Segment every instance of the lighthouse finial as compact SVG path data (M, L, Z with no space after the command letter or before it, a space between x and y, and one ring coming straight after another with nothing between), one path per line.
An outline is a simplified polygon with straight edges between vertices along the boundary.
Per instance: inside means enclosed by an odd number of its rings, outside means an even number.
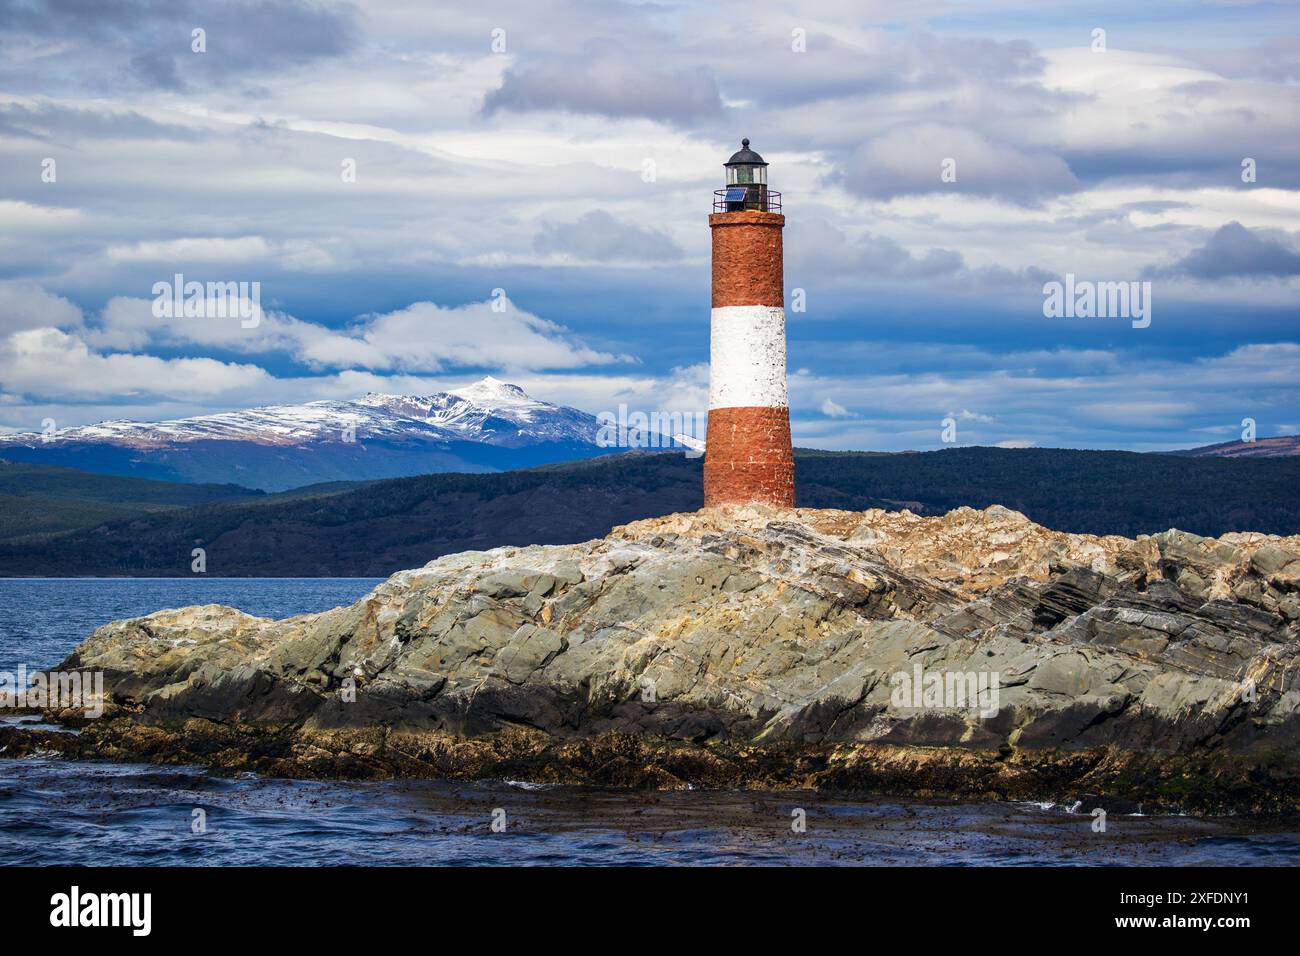
M750 142L748 138L742 138L742 148L748 149Z

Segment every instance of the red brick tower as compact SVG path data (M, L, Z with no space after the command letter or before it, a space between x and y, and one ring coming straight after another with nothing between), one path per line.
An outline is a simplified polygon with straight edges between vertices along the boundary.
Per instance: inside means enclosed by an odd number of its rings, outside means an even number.
M710 397L704 477L704 506L755 503L792 507L794 503L794 473L788 406L783 278L781 197L766 186L766 165L745 139L740 150L726 163L728 187L715 193L714 213L709 220L712 233L712 301L710 351Z

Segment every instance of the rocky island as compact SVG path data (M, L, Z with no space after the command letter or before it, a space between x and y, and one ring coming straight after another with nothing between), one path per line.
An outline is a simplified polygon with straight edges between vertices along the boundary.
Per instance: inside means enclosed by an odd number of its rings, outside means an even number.
M458 553L394 575L352 606L276 621L213 605L169 610L100 627L59 668L104 673L105 715L89 721L74 710L47 714L81 732L0 729L8 757L48 749L78 757L197 763L221 770L292 776L495 778L653 788L719 787L800 788L976 798L1094 801L1088 805L1199 812L1293 812L1300 806L1300 538L1239 532L1210 539L1175 531L1133 539L1052 532L1001 506L923 518L910 513L745 507L708 509L628 524L588 543Z

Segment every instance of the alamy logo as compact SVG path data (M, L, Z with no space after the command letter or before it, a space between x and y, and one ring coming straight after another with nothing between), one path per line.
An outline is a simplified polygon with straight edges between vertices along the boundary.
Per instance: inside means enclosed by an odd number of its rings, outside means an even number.
M97 718L103 714L103 671L88 672L38 671L29 675L25 664L19 666L17 672L0 671L0 708L16 709L61 710L81 707L88 718Z
M1000 706L1000 676L998 672L925 671L918 660L911 671L899 671L891 675L890 682L893 688L889 702L894 709L940 709L978 712L979 717L986 719L996 716Z
M152 312L155 318L239 318L241 328L252 329L261 324L260 281L210 282L186 281L182 273L176 273L171 281L165 280L154 283L151 290L154 297Z
M1067 273L1064 283L1054 281L1043 284L1043 315L1049 318L1129 318L1133 328L1146 328L1151 324L1152 312L1151 281L1094 282L1087 280L1076 281L1074 273Z
M703 438L707 429L707 413L653 412L629 411L627 404L620 404L617 414L604 410L596 415L599 426L596 438L596 446L604 448L684 448L686 458L696 458L704 454L705 446Z
M55 927L131 927L135 937L148 936L151 931L151 893L81 893L78 886L73 885L69 893L56 893L51 898L50 924Z

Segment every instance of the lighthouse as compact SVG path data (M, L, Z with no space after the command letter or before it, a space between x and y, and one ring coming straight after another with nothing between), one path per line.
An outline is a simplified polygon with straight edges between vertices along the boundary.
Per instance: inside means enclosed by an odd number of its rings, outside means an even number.
M704 474L704 506L763 503L782 507L794 505L794 472L788 406L783 275L781 195L767 187L767 164L744 138L741 149L726 162L726 188L715 191L714 212L709 218L712 237L712 305L710 331L710 394Z

